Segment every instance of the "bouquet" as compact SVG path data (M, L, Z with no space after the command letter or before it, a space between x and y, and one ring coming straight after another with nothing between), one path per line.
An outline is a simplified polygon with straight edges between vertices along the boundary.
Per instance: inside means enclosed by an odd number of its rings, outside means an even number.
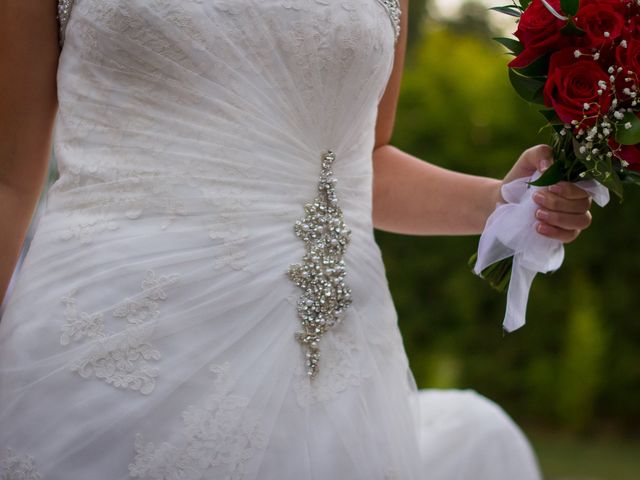
M523 325L529 289L536 273L547 273L558 269L562 263L564 252L561 242L540 236L533 231L535 205L531 199L535 190L562 181L574 182L587 191L598 205L603 206L609 201L609 191L622 199L624 183L640 184L640 28L640 0L514 0L513 4L492 9L517 18L516 38L495 38L516 57L509 63L509 78L517 94L530 103L539 105L551 132L554 163L541 175L537 174L529 179L520 179L502 187L502 194L507 203L499 205L489 219L480 240L478 252L470 261L475 273L485 278L494 287L502 291L509 287L504 329L511 332Z

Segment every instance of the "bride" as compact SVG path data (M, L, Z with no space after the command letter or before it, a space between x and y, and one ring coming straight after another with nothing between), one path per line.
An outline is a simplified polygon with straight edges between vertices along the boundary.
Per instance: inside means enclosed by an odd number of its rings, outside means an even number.
M541 478L535 458L527 439L500 407L471 390L417 390L405 354L374 228L410 235L478 235L501 197L501 185L550 166L550 148L542 145L527 149L501 181L441 169L390 145L406 45L408 0L9 0L2 3L0 43L0 292L4 294L41 189L51 146L61 174L46 196L46 207L0 323L0 472L4 479L84 480L149 479L336 479L525 480ZM569 243L591 222L587 193L564 182L540 193L537 233Z

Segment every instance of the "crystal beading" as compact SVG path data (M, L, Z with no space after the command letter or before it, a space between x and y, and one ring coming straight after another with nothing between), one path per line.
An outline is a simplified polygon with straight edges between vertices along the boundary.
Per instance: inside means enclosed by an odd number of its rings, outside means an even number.
M72 8L75 0L58 0L57 14L57 18L59 26L59 44L61 48L63 46L64 42L66 27L70 17Z
M397 42L400 32L400 15L401 17L400 0L377 0L387 11L389 15L392 25L394 29L395 37L395 41Z
M345 283L344 278L346 273L343 255L350 240L351 230L344 222L343 215L338 203L335 191L336 180L331 169L336 155L329 149L322 157L322 167L318 187L319 195L311 202L304 206L305 216L294 223L294 234L304 241L306 251L301 264L292 264L287 273L292 281L304 291L297 301L297 311L303 330L296 333L296 339L306 348L307 370L308 377L315 377L318 371L319 357L319 343L323 334L342 320L345 310L351 303L351 290Z

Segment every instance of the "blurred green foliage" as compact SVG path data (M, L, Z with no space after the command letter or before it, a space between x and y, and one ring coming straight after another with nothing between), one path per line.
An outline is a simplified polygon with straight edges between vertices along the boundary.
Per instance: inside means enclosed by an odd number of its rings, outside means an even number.
M420 387L471 387L499 402L508 412L521 421L562 428L579 433L611 431L640 433L640 316L637 311L640 270L640 230L637 225L640 191L629 187L623 204L615 200L605 209L594 208L594 225L567 247L565 263L557 273L536 278L530 295L526 327L504 336L501 327L506 299L470 272L466 262L477 246L478 237L435 237L403 236L376 230L411 365ZM473 174L502 177L525 148L548 140L547 134L538 132L544 121L537 111L516 97L508 82L506 64L510 58L478 28L464 29L457 25L438 26L429 23L421 36L415 36L408 51L393 140L393 145L434 164Z

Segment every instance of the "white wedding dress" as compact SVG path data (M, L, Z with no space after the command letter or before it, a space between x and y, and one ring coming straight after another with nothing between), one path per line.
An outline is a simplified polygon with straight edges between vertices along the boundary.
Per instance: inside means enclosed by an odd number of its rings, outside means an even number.
M524 435L498 406L472 391L417 390L410 372L372 223L372 154L377 106L391 71L400 15L397 0L75 0L61 0L59 15L62 47L57 78L59 109L54 132L54 151L61 175L47 195L46 207L0 324L0 473L5 480L246 479L538 480L537 462Z

